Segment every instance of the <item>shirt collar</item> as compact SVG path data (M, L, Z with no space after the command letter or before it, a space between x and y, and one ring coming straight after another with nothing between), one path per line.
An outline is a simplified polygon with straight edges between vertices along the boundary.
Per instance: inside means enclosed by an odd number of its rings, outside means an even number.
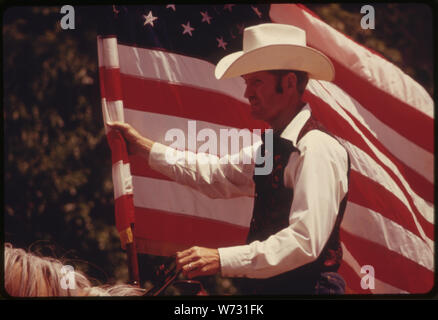
M310 117L311 115L311 110L309 104L307 103L285 128L280 135L280 137L288 140L292 142L295 147L297 146L297 141L296 141L299 134L305 124Z

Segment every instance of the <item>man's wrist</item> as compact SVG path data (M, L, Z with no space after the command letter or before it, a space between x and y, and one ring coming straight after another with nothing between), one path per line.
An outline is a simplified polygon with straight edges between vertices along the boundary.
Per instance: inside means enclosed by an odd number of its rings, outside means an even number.
M143 138L141 143L142 149L141 154L144 158L149 159L150 154L152 147L154 143L155 142L147 138Z

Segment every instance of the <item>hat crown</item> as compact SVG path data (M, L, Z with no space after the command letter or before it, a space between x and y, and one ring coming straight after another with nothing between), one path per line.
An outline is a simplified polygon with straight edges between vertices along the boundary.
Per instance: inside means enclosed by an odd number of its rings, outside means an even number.
M229 54L222 58L218 63L215 70L215 75L217 79L223 79L235 77L259 71L272 70L297 70L306 72L311 79L330 81L334 79L335 71L334 67L329 58L319 51L306 45L306 33L303 29L287 24L265 23L260 25L249 27L244 30L243 39L243 50Z
M268 23L250 27L249 27L244 30L243 41L243 51L248 52L258 48L273 45L291 45L306 46L306 34L304 30L294 26L283 24Z

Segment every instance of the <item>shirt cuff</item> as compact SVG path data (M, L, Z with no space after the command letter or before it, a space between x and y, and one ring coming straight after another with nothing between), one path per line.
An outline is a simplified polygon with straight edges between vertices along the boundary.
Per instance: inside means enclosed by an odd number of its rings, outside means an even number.
M218 248L219 256L220 256L221 274L224 277L247 277L251 265L251 261L250 256L251 249L249 245L244 245L240 246L236 246L223 248Z

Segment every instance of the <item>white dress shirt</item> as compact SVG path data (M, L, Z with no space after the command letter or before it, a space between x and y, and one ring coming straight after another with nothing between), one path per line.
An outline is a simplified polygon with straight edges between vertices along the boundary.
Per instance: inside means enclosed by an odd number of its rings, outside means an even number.
M304 135L297 145L297 136L312 113L308 103L282 132L281 137L290 140L300 152L292 152L284 171L284 185L295 190L289 216L289 226L274 234L264 241L255 241L247 245L219 248L221 270L222 276L231 277L268 278L299 267L315 260L324 248L334 226L341 202L348 190L348 159L346 151L335 138L318 130L313 130ZM197 154L176 150L158 143L154 143L150 152L149 163L151 167L178 182L189 186L213 198L228 198L242 196L253 196L255 188L253 177L255 165L231 162L230 158L240 155L227 155L228 162L213 155ZM239 152L252 156L255 148L260 148L260 142ZM166 152L172 154L175 164L170 166L166 160ZM196 161L186 162L187 157L191 157Z

